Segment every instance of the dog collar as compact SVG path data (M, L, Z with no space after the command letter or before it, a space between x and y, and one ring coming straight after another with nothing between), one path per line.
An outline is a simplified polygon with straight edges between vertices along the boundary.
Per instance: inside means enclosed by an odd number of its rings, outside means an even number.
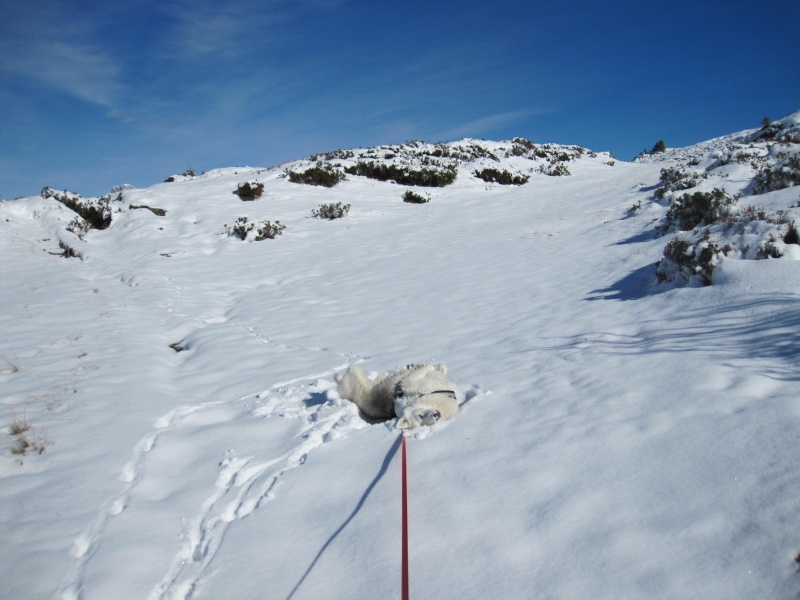
M458 398L455 392L451 390L436 390L434 391L426 393L428 394L424 394L422 395L444 394L449 396L454 399Z

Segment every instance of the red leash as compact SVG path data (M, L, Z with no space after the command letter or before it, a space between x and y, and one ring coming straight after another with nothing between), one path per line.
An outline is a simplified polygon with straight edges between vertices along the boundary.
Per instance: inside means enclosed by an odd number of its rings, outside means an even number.
M402 534L402 600L409 600L409 577L408 554L408 520L407 497L407 479L406 456L406 443L405 436L401 433L402 439Z

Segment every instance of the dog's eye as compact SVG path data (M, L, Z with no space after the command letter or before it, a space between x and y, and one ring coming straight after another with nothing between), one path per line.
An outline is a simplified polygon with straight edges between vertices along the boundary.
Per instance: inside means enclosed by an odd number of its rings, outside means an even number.
M440 419L441 415L440 411L436 410L425 410L420 416L421 423L424 425L431 425L436 423Z

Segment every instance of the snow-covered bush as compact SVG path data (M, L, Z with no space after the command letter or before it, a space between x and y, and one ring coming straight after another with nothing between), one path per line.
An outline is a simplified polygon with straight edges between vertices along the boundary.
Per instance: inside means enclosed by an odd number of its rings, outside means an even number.
M83 258L81 254L73 248L67 244L64 240L59 240L58 245L62 252L59 255L65 258L78 258L82 260Z
M542 166L537 171L549 176L567 176L571 175L570 171L563 162L554 161Z
M515 175L509 171L490 168L486 168L479 171L475 170L474 175L484 181L491 183L497 183L503 185L523 185L529 181L529 177L522 175Z
M409 166L404 166L373 161L358 161L355 165L344 169L348 174L362 176L381 181L393 181L402 185L429 187L443 187L453 183L456 179L457 171L456 167L451 165L435 165L418 169L414 169Z
M266 239L273 239L281 234L286 228L286 226L277 221L273 223L269 221L265 221L261 223L256 231L255 241L260 241Z
M338 202L336 203L324 204L320 205L318 209L312 209L312 216L328 220L333 220L345 217L348 213L350 208L350 204L343 204Z
M260 241L266 239L273 239L282 233L287 228L278 221L274 223L268 221L264 221L256 228L256 224L249 222L248 217L238 217L233 226L225 225L229 236L238 238L244 241L253 230L255 230L254 241Z
M419 194L411 190L407 190L403 195L403 201L407 203L418 204L422 204L426 203L430 201L430 197Z
M795 143L800 143L800 131L797 126L779 121L766 123L766 121L762 121L762 127L754 138L759 141L774 141L786 144Z
M318 162L321 161L344 160L355 157L355 152L352 150L340 150L342 149L321 154L313 155L308 159Z
M236 192L240 199L246 201L252 201L261 197L264 188L264 184L256 181L251 182L246 182L238 185Z
M289 182L326 187L330 188L334 186L345 179L345 174L330 165L321 162L317 162L315 166L299 172L295 171L288 171Z
M110 195L104 196L94 199L85 199L78 194L64 190L64 192L57 192L51 188L45 187L40 194L44 198L52 198L75 212L87 222L90 228L101 230L108 228L112 222L110 201L112 200Z
M663 258L656 264L656 277L659 282L674 282L677 278L679 283L687 283L696 278L705 285L711 285L713 272L720 259L721 250L707 232L699 239L686 239L682 237L675 237L668 243L663 252Z
M661 184L655 193L656 198L661 199L669 192L683 191L697 186L705 176L695 172L688 172L679 167L669 167L661 170L660 176Z
M667 233L674 227L683 231L690 230L702 224L709 224L716 221L729 212L735 201L721 189L716 188L709 192L696 192L692 194L685 194L673 200L670 208L666 216L666 224L659 229L661 233Z
M639 213L640 212L642 208L642 203L639 199L638 203L633 205L627 209L626 214L628 217L632 217Z
M538 147L532 142L524 138L517 137L512 140L512 146L508 153L511 156L527 156L531 154L539 158L547 158L547 153L542 149Z
M756 255L756 259L761 260L771 258L779 258L783 256L783 253L776 240L773 234L769 234L763 246L759 248Z
M796 154L777 163L772 167L766 167L757 174L754 184L754 194L762 194L791 187L800 184L800 159Z
M88 222L79 216L77 216L71 221L67 224L66 229L77 236L81 240L83 240L85 235L91 228Z
M783 238L783 242L786 244L793 244L800 245L800 236L798 230L795 226L795 222L793 220L788 228L786 233Z
M225 227L230 237L237 237L242 240L246 239L249 232L253 230L254 224L249 222L247 217L239 217L232 226L226 224Z

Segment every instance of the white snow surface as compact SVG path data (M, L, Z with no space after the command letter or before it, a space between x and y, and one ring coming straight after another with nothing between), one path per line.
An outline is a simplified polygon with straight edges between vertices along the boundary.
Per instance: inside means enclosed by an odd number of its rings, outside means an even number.
M306 168L320 157L271 169L227 168L142 189L116 188L110 227L78 236L64 229L77 215L51 196L0 203L1 290L0 295L0 522L0 597L96 600L393 598L401 594L400 444L395 422L369 423L337 395L333 375L354 362L379 373L417 362L445 363L459 388L460 412L449 421L411 432L408 441L410 586L411 598L670 598L795 598L800 590L796 558L800 547L800 253L786 243L783 257L756 261L720 256L712 286L656 284L654 267L668 239L653 231L668 208L653 197L664 162L615 162L606 154L572 153L568 176L547 176L547 159L504 154L511 143L464 140L448 147L482 146L497 156L462 159L455 184L440 188L416 188L350 175L332 189L291 183L283 170ZM225 229L243 215L252 223L279 220L287 229L276 239L241 241ZM759 196L766 206L800 219L796 186ZM492 166L531 176L525 185L505 186L476 179L474 169ZM322 203L350 204L348 216L330 221L310 216ZM243 181L264 183L262 198L244 203L234 192ZM430 195L430 203L414 205L400 199L407 188ZM60 257L59 241L79 256ZM163 217L134 205L164 209Z

